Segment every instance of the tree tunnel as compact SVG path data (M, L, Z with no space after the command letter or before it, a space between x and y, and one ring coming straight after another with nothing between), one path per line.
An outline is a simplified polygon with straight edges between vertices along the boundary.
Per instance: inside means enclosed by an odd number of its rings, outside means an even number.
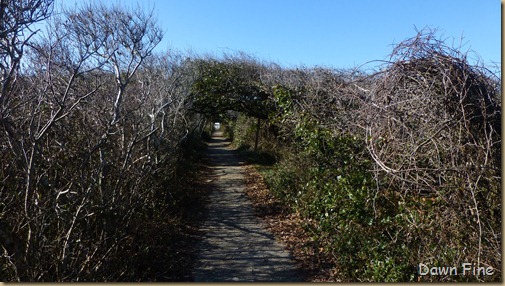
M254 151L257 152L258 144L259 129L262 120L268 119L269 113L274 107L273 103L268 100L270 95L265 87L261 86L260 81L260 75L263 68L260 64L247 60L236 60L220 61L213 59L203 59L195 61L196 78L192 87L191 94L193 101L193 108L195 112L203 114L213 123L225 123L231 120L235 120L237 114L241 113L257 119L256 135Z

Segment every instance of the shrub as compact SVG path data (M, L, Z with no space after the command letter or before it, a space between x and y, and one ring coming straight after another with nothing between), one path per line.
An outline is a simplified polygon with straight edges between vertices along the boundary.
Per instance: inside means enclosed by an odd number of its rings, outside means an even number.
M433 31L421 31L418 35L399 44L393 52L392 61L376 74L355 76L345 72L319 68L275 71L262 84L270 84L274 109L270 112L267 129L274 131L268 141L279 161L266 173L265 178L272 192L308 220L307 228L315 240L314 252L329 261L342 281L497 281L501 279L499 274L491 276L419 276L416 269L420 262L435 266L460 265L465 262L494 267L495 274L501 269L501 169L501 106L499 80L483 67L468 64L465 55L436 39ZM253 122L242 121L238 129L240 134L251 134ZM251 136L243 136L241 145L251 141Z

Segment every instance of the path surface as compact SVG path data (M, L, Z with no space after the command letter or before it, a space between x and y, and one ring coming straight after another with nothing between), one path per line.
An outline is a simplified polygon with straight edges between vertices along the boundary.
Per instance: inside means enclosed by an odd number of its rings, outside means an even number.
M206 233L199 246L199 253L194 272L194 281L199 282L243 281L284 282L303 281L290 255L281 244L277 243L274 238L264 227L261 221L254 215L252 205L244 192L245 187L242 163L234 151L228 148L229 142L224 139L220 133L216 133L208 147L209 164L213 171L212 183L217 187L210 195L207 213L207 220L204 224L202 230Z

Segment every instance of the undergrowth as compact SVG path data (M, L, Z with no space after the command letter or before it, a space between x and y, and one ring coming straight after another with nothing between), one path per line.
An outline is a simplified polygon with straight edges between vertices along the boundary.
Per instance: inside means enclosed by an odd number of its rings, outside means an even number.
M328 126L329 120L325 121L315 115L320 111L315 103L313 114L295 109L297 91L277 85L272 91L280 112L271 116L268 122L261 126L260 152L256 154L250 149L254 142L255 120L242 115L231 125L234 143L251 162L258 165L272 194L307 222L304 227L312 236L314 243L309 246L314 254L321 257L321 267L332 268L330 272L340 281L354 282L359 281L384 282L413 281L492 281L500 279L500 275L488 276L419 276L419 262L435 267L453 265L459 267L465 262L477 262L476 250L481 251L476 239L470 239L466 232L475 226L475 221L454 221L466 211L461 202L448 200L443 188L439 188L438 196L429 196L403 189L399 185L391 183L391 177L380 174L374 169L375 163L367 144L371 139L367 134L350 130L339 131ZM273 134L267 131L277 127L285 132ZM270 156L276 160L264 160L265 153ZM496 254L489 254L490 260Z

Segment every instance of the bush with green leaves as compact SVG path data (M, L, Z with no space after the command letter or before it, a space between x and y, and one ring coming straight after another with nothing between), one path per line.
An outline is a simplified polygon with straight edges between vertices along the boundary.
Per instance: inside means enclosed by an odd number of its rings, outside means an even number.
M264 173L271 192L310 222L307 227L317 243L313 251L327 257L341 281L499 281L501 265L501 216L500 180L501 106L499 81L485 67L469 65L464 54L446 46L429 31L420 31L417 37L401 42L392 54L393 61L375 74L356 74L320 68L283 70L271 69L271 76L264 76L264 85L268 85L273 108L269 110L269 119L264 129L273 131L268 140L279 161ZM465 262L494 267L495 276L419 276L417 266L422 262L435 266L460 265ZM247 130L253 126L244 121L239 128Z

